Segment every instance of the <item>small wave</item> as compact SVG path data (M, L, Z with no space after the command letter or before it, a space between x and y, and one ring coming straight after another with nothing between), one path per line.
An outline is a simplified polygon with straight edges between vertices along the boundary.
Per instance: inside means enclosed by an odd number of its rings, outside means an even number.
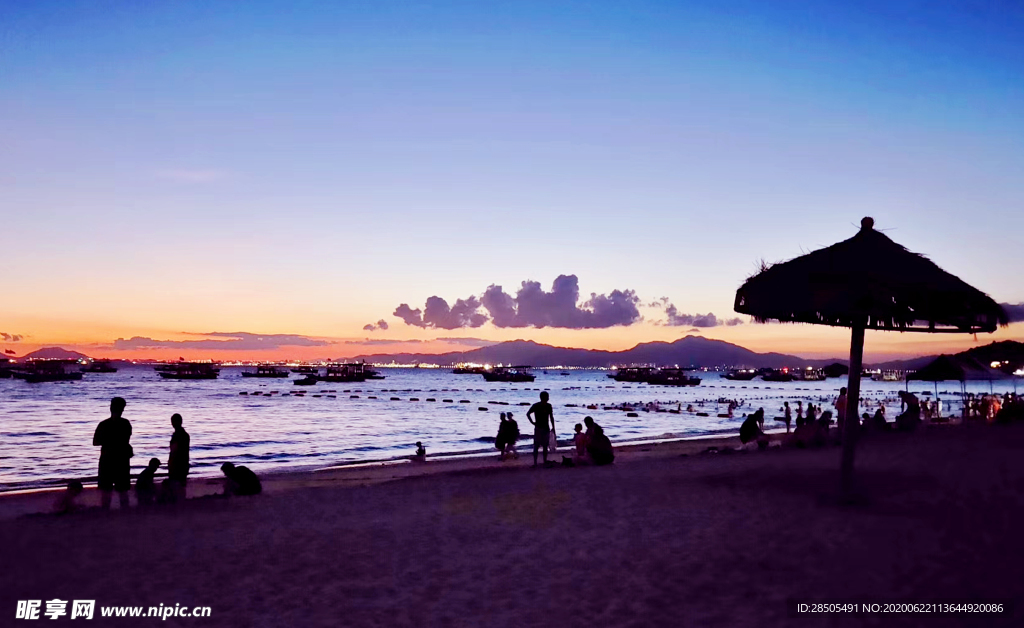
M0 436L9 437L26 437L49 436L57 436L51 433L45 432L8 432L0 434Z

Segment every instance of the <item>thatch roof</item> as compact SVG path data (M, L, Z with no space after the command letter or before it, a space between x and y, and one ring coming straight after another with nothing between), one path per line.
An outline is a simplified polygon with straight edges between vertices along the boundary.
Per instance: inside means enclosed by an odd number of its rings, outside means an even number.
M975 333L993 331L1008 323L1006 313L993 299L942 269L923 256L910 252L873 228L873 219L864 218L860 232L850 239L786 262L769 266L745 282L736 293L735 311L753 316L759 323L773 320L850 327L861 321L867 329L906 331Z
M908 375L907 380L938 381L957 381L998 380L1006 377L1002 373L972 358L965 356L952 356L943 354L924 367Z

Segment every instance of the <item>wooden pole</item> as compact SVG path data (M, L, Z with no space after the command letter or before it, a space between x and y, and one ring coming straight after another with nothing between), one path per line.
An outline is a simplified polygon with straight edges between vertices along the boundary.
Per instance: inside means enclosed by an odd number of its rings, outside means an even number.
M859 423L859 402L865 328L863 323L858 323L852 329L849 377L848 381L846 417L844 423L842 434L841 487L842 494L847 497L851 496L854 464L854 455Z

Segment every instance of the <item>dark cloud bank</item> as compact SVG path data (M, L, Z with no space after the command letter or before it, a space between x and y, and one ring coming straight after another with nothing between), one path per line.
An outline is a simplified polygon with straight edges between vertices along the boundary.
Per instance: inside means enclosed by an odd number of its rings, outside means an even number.
M9 342L18 342L22 340L24 336L19 334L11 334L3 332L0 332L0 339Z

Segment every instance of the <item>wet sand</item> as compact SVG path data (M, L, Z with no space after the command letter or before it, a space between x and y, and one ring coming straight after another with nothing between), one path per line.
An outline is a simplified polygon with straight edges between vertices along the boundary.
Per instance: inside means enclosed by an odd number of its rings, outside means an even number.
M167 619L167 625L266 626L524 626L1021 625L1024 593L1024 456L1024 426L935 426L914 434L885 434L862 440L858 458L859 503L850 507L836 501L839 448L700 453L715 441L651 444L620 451L613 467L529 469L529 457L503 464L492 458L340 469L267 478L265 494L254 498L196 499L171 507L123 512L86 511L66 516L13 517L33 499L53 500L50 496L0 496L0 538L4 538L4 567L0 574L0 605L12 611L18 599L96 599L98 604L212 606L211 619ZM790 617L786 600L927 601L999 599L1016 603L1010 616L947 617L916 615ZM155 619L107 619L111 625L148 624ZM718 439L721 445L738 445L738 440Z

